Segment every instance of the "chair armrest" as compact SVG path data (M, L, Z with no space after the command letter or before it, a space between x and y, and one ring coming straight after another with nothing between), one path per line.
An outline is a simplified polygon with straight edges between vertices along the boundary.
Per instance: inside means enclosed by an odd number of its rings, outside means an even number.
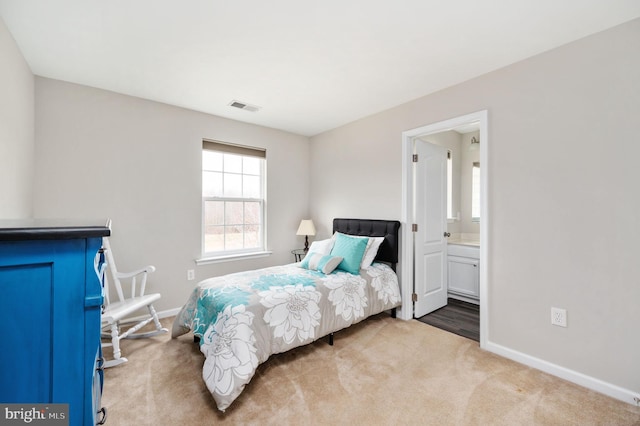
M115 275L119 278L124 278L124 279L133 277L144 273L151 273L155 271L156 269L153 265L149 265L145 267L131 272L122 273L124 272L119 272Z

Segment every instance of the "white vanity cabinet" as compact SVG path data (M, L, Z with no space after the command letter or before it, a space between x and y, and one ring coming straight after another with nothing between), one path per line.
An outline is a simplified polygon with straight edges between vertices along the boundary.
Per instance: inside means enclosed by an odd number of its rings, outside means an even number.
M468 245L449 244L447 256L448 270L448 296L457 299L477 304L479 304L479 247Z

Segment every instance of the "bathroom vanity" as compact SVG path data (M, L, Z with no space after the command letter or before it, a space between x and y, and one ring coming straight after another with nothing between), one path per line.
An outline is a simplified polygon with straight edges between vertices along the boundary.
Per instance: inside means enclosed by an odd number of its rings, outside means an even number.
M479 239L471 238L451 238L448 242L447 251L448 285L448 297L476 304L479 304L479 270L480 266L479 257Z

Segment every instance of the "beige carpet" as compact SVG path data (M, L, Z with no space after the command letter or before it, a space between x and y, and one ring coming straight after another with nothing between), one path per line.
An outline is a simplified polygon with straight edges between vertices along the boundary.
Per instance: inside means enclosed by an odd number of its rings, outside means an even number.
M273 356L259 368L253 379L226 413L219 413L200 375L204 359L190 335L171 340L168 335L149 339L124 341L122 346L129 363L106 370L103 404L108 410L108 425L199 425L222 424L361 425L370 424L393 425L411 424L432 425L640 425L640 408L610 398L530 368L480 350L477 343L419 322L395 320L381 314L336 334L334 347L329 346L324 339L286 353ZM162 320L169 329L173 318Z

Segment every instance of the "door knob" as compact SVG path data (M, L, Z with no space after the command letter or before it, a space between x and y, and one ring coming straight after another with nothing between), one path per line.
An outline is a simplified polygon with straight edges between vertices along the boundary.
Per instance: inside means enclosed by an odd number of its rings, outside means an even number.
M444 232L444 237L448 237L446 238L450 237L451 234L448 232Z

